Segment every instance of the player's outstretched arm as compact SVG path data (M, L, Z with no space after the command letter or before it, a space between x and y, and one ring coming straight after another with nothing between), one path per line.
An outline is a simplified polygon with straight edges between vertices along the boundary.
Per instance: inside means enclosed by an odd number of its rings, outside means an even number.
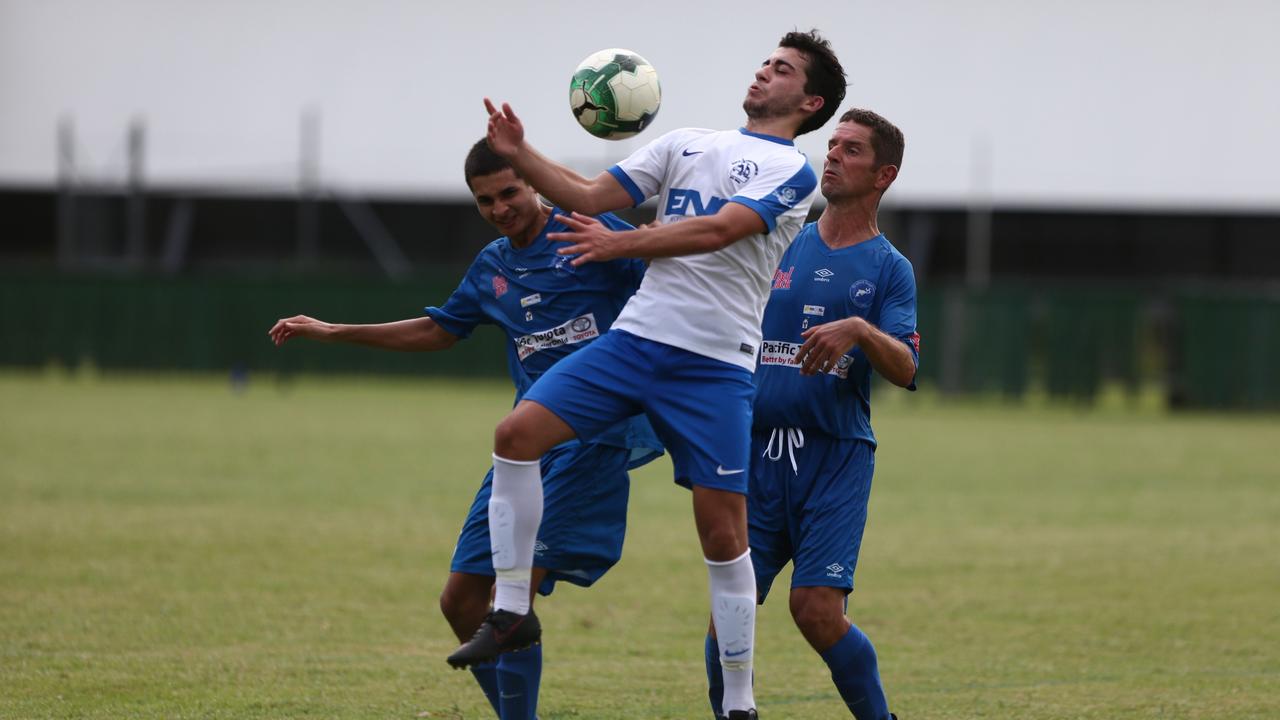
M890 336L861 317L855 316L811 327L801 334L805 341L795 356L803 375L814 375L834 367L839 358L855 347L860 347L874 370L894 384L908 388L915 376L916 368L912 353L903 342Z
M675 223L647 226L627 231L611 231L596 220L576 213L558 218L574 232L548 233L548 240L570 243L556 252L562 255L578 255L571 263L576 266L587 262L606 261L621 257L647 259L700 254L719 250L749 235L763 233L767 229L763 220L754 210L737 203L727 203L714 215L695 217Z
M633 200L625 188L609 172L602 173L593 180L589 180L563 165L545 157L524 140L524 126L506 102L499 111L489 98L484 98L484 104L489 116L486 139L491 149L512 164L519 175L545 197L562 208L588 215L593 215L632 206Z
M325 342L335 342L360 345L395 351L434 351L447 349L455 344L459 338L444 329L429 317L414 318L400 321L378 324L332 324L303 315L279 319L269 331L270 338L278 346L295 337L307 338Z

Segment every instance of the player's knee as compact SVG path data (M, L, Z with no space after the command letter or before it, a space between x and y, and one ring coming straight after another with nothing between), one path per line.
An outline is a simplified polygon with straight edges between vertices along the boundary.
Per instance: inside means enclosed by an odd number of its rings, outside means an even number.
M707 559L717 562L725 562L737 559L746 551L746 542L738 528L729 523L723 522L709 525L704 528L700 528L700 538L704 554Z
M524 457L531 451L528 449L530 432L520 416L513 413L504 418L495 429L494 442L494 453L500 457L512 460L523 460L536 459L540 454L535 454L531 457Z
M693 493L695 521L705 557L715 562L725 562L738 559L748 550L748 540L745 497L734 493L708 489L695 485Z
M500 457L516 461L529 461L538 459L555 445L572 437L572 433L558 418L533 406L522 404L501 420L495 430L494 441L494 453Z
M831 593L813 592L814 588L797 588L791 593L790 608L794 623L807 638L824 637L840 633L848 623L844 614L842 602L834 601Z
M446 585L439 598L439 607L444 617L452 624L476 614L478 602L473 595L457 587Z
M457 618L461 615L463 608L458 594L450 588L446 586L439 598L439 606L442 614L447 620L451 621Z

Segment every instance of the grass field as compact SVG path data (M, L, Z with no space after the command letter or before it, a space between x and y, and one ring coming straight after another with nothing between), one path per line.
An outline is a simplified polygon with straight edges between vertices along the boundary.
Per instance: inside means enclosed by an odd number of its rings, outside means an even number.
M455 534L486 464L491 428L510 401L500 383L257 379L240 393L218 378L132 379L0 374L0 718L486 718L491 713L469 674L450 671L442 660L455 644L436 608ZM897 393L875 415L881 442L871 515L850 613L876 642L891 703L903 719L1280 718L1280 420L1273 416L1168 415L1152 411L1081 411L952 403ZM594 590L561 589L540 604L546 631L542 718L706 718L702 656L706 584L685 491L671 485L665 460L635 475L625 558ZM757 696L764 719L847 717L820 662L800 639L778 594L762 610L757 653Z

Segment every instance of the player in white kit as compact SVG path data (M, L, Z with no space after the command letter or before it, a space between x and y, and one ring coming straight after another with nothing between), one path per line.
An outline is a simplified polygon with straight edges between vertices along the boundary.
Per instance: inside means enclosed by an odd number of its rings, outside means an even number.
M843 101L846 76L828 43L814 31L788 33L756 73L743 104L748 120L743 128L726 131L683 129L660 137L591 181L537 153L524 139L523 126L507 104L499 112L489 100L488 144L546 197L574 214L561 220L574 231L548 237L568 243L561 251L575 265L626 256L651 260L643 282L606 335L543 375L495 431L493 494L490 503L490 533L497 579L494 610L474 636L448 659L455 665L473 664L540 641L540 627L527 602L535 536L541 518L542 492L538 458L557 444L574 437L589 439L621 418L644 411L671 454L677 482L692 489L695 519L710 578L711 614L719 640L724 671L724 710L729 720L748 720L757 716L751 685L756 589L747 543L746 498L753 388L751 377L761 339L760 320L776 264L806 218L817 180L805 157L794 148L794 136L822 127ZM610 230L588 216L640 203L657 195L659 225L621 233Z

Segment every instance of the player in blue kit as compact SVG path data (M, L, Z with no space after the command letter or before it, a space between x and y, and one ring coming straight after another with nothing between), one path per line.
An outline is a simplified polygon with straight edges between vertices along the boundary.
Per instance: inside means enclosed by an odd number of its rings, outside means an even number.
M671 454L677 482L692 489L694 516L709 574L712 616L722 641L726 713L733 720L757 717L751 684L757 594L747 546L746 498L753 371L760 342L760 321L773 269L805 219L817 180L792 139L821 126L833 115L845 92L845 75L830 46L815 32L787 34L756 73L743 104L747 126L727 131L684 129L665 134L591 181L543 157L524 140L523 125L507 105L500 112L488 99L490 145L546 196L576 213L563 221L574 231L550 236L570 244L559 252L579 255L574 264L638 257L652 260L641 286L605 337L544 375L496 429L491 515L511 514L514 523L490 526L497 580L495 611L472 639L451 656L450 662L478 662L537 640L541 629L527 602L534 535L544 506L537 457L570 437L591 438L618 419L644 410ZM638 204L657 195L659 226L619 234L583 215Z
M269 333L278 345L294 337L359 344L393 350L428 351L448 349L481 324L497 324L507 336L508 363L518 402L536 379L559 361L591 343L609 328L645 273L642 261L622 260L579 267L558 252L546 234L567 229L561 211L543 205L536 192L481 140L471 149L465 164L466 179L482 216L505 235L483 249L444 306L426 308L426 317L373 325L334 325L303 316L279 320ZM589 587L619 559L624 538L629 482L627 471L661 454L661 447L644 417L625 418L588 442L564 443L550 449L537 461L545 479L547 509L537 535L532 588L549 595L558 580ZM441 597L441 609L460 642L472 636L487 614L495 575L489 537L492 470L476 496L455 548L449 578ZM542 663L540 644L470 667L501 720L531 720L535 717ZM630 226L610 214L599 220L612 229L629 230Z
M877 210L881 197L898 175L904 148L903 134L882 116L857 108L844 113L830 140L820 187L828 204L818 222L806 225L784 255L775 274L763 321L763 341L757 370L749 495L750 545L761 604L778 572L789 562L794 562L789 608L800 631L828 665L840 695L857 720L891 719L871 641L844 616L867 514L876 442L870 423L870 382L873 369L894 384L913 390L919 350L916 326L916 289L912 266L877 229ZM712 708L720 716L721 669L716 640L710 633L705 644Z

